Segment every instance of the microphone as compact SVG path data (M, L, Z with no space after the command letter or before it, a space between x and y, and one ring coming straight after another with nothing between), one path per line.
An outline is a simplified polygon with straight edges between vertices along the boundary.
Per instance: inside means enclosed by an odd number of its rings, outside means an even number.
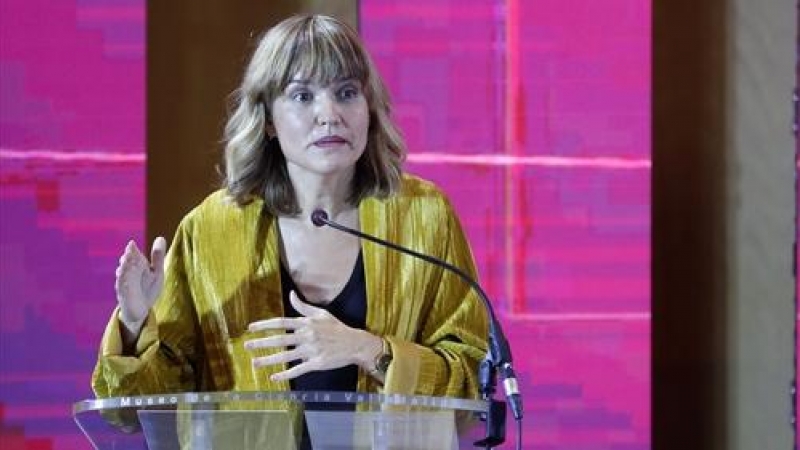
M331 220L326 212L321 209L315 209L310 216L311 222L319 228L326 225L341 231L395 250L444 268L456 274L478 293L489 316L489 348L480 372L481 384L481 389L485 397L490 398L494 392L495 374L498 369L503 377L504 390L515 420L520 421L523 415L523 408L517 380L512 364L512 355L508 342L490 301L481 286L469 275L457 267L433 256L423 254L379 238L345 226ZM488 373L484 370L484 364L489 364Z

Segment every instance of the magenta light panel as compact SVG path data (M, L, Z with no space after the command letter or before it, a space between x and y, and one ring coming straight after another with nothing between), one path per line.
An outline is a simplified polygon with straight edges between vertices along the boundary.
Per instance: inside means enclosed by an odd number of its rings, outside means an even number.
M406 169L437 182L451 196L472 241L483 284L499 311L513 345L526 405L525 448L544 450L636 450L650 448L649 184L650 180L650 3L618 0L398 1L361 0L360 28L394 97L396 115L411 150ZM90 446L71 419L71 403L91 396L89 380L102 330L115 303L112 278L120 250L128 239L142 240L144 224L145 2L141 0L2 0L0 18L0 448L15 450L90 450Z
M398 1L362 0L359 19L362 33L390 87L397 116L410 148L408 169L436 181L451 195L472 242L482 281L508 329L522 383L527 414L524 437L526 449L638 450L650 448L650 2L627 0L518 0L496 1L470 0Z

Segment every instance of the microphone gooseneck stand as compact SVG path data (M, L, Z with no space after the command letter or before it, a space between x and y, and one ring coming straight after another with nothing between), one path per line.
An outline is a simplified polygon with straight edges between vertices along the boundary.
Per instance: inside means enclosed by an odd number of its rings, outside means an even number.
M456 274L477 292L489 316L489 347L485 356L479 367L479 378L481 395L488 403L488 410L485 418L486 428L486 437L475 443L475 446L491 449L505 442L506 402L495 399L498 372L502 377L505 394L515 420L520 423L523 416L523 408L517 380L512 364L512 356L510 347L490 301L480 285L461 269L435 257L429 256L353 229L330 220L325 210L317 209L311 213L311 222L318 227L326 225L341 231L415 257L430 263L447 269ZM517 446L521 445L521 437L517 435ZM517 427L519 435L521 427Z

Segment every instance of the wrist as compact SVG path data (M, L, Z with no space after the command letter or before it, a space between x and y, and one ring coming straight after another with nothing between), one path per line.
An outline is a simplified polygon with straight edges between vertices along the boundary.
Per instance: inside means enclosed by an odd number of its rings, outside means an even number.
M140 331L144 324L148 316L146 316L138 320L132 320L125 315L122 309L120 309L117 315L117 318L121 326L125 328L129 332L136 334Z
M120 329L120 334L122 342L122 355L133 355L135 352L135 347L145 323L147 316L139 321L130 322L125 319L121 309L117 314L117 319Z
M384 345L382 337L364 331L366 336L365 343L362 347L361 351L356 353L356 365L368 372L372 371L374 369L376 360L382 353Z
M393 358L393 354L391 346L389 342L386 338L381 338L381 349L374 357L372 361L371 367L368 368L368 373L382 381L386 375Z

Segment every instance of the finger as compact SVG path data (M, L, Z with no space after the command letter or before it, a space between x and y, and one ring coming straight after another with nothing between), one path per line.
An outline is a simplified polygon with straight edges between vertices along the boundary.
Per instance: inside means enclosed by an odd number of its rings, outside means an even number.
M303 360L303 355L301 351L297 349L292 350L289 350L262 357L255 357L252 359L252 363L255 368L265 367L266 366L285 363L289 363L293 361Z
M151 268L157 273L163 272L167 243L165 237L159 236L154 240L151 251Z
M129 243L128 248L130 251L130 255L136 258L146 259L144 255L140 250L135 242L136 241L131 240Z
M127 242L119 259L119 264L120 266L125 264L131 257L132 251L133 253L133 248L135 245L133 241L132 240Z
M297 294L293 289L290 293L290 302L294 309L303 316L308 317L320 317L323 315L327 315L327 311L321 308L316 307L302 301Z
M115 273L116 273L117 278L124 277L135 272L139 273L143 267L143 263L139 259L136 254L135 245L130 242L126 247L124 252L120 259Z
M306 325L306 318L293 318L279 317L251 323L248 327L248 331L253 332L268 330L282 329L287 330L296 330Z
M273 336L262 338L247 340L244 345L247 350L255 350L261 348L288 347L291 346L295 346L299 344L301 340L299 337L294 334L283 334L281 335Z
M120 266L127 268L130 267L142 268L148 264L146 259L132 239L126 246L124 252L119 261Z
M293 379L298 377L309 372L316 370L314 364L310 361L306 361L295 366L287 370L273 374L269 377L273 381L284 381Z

